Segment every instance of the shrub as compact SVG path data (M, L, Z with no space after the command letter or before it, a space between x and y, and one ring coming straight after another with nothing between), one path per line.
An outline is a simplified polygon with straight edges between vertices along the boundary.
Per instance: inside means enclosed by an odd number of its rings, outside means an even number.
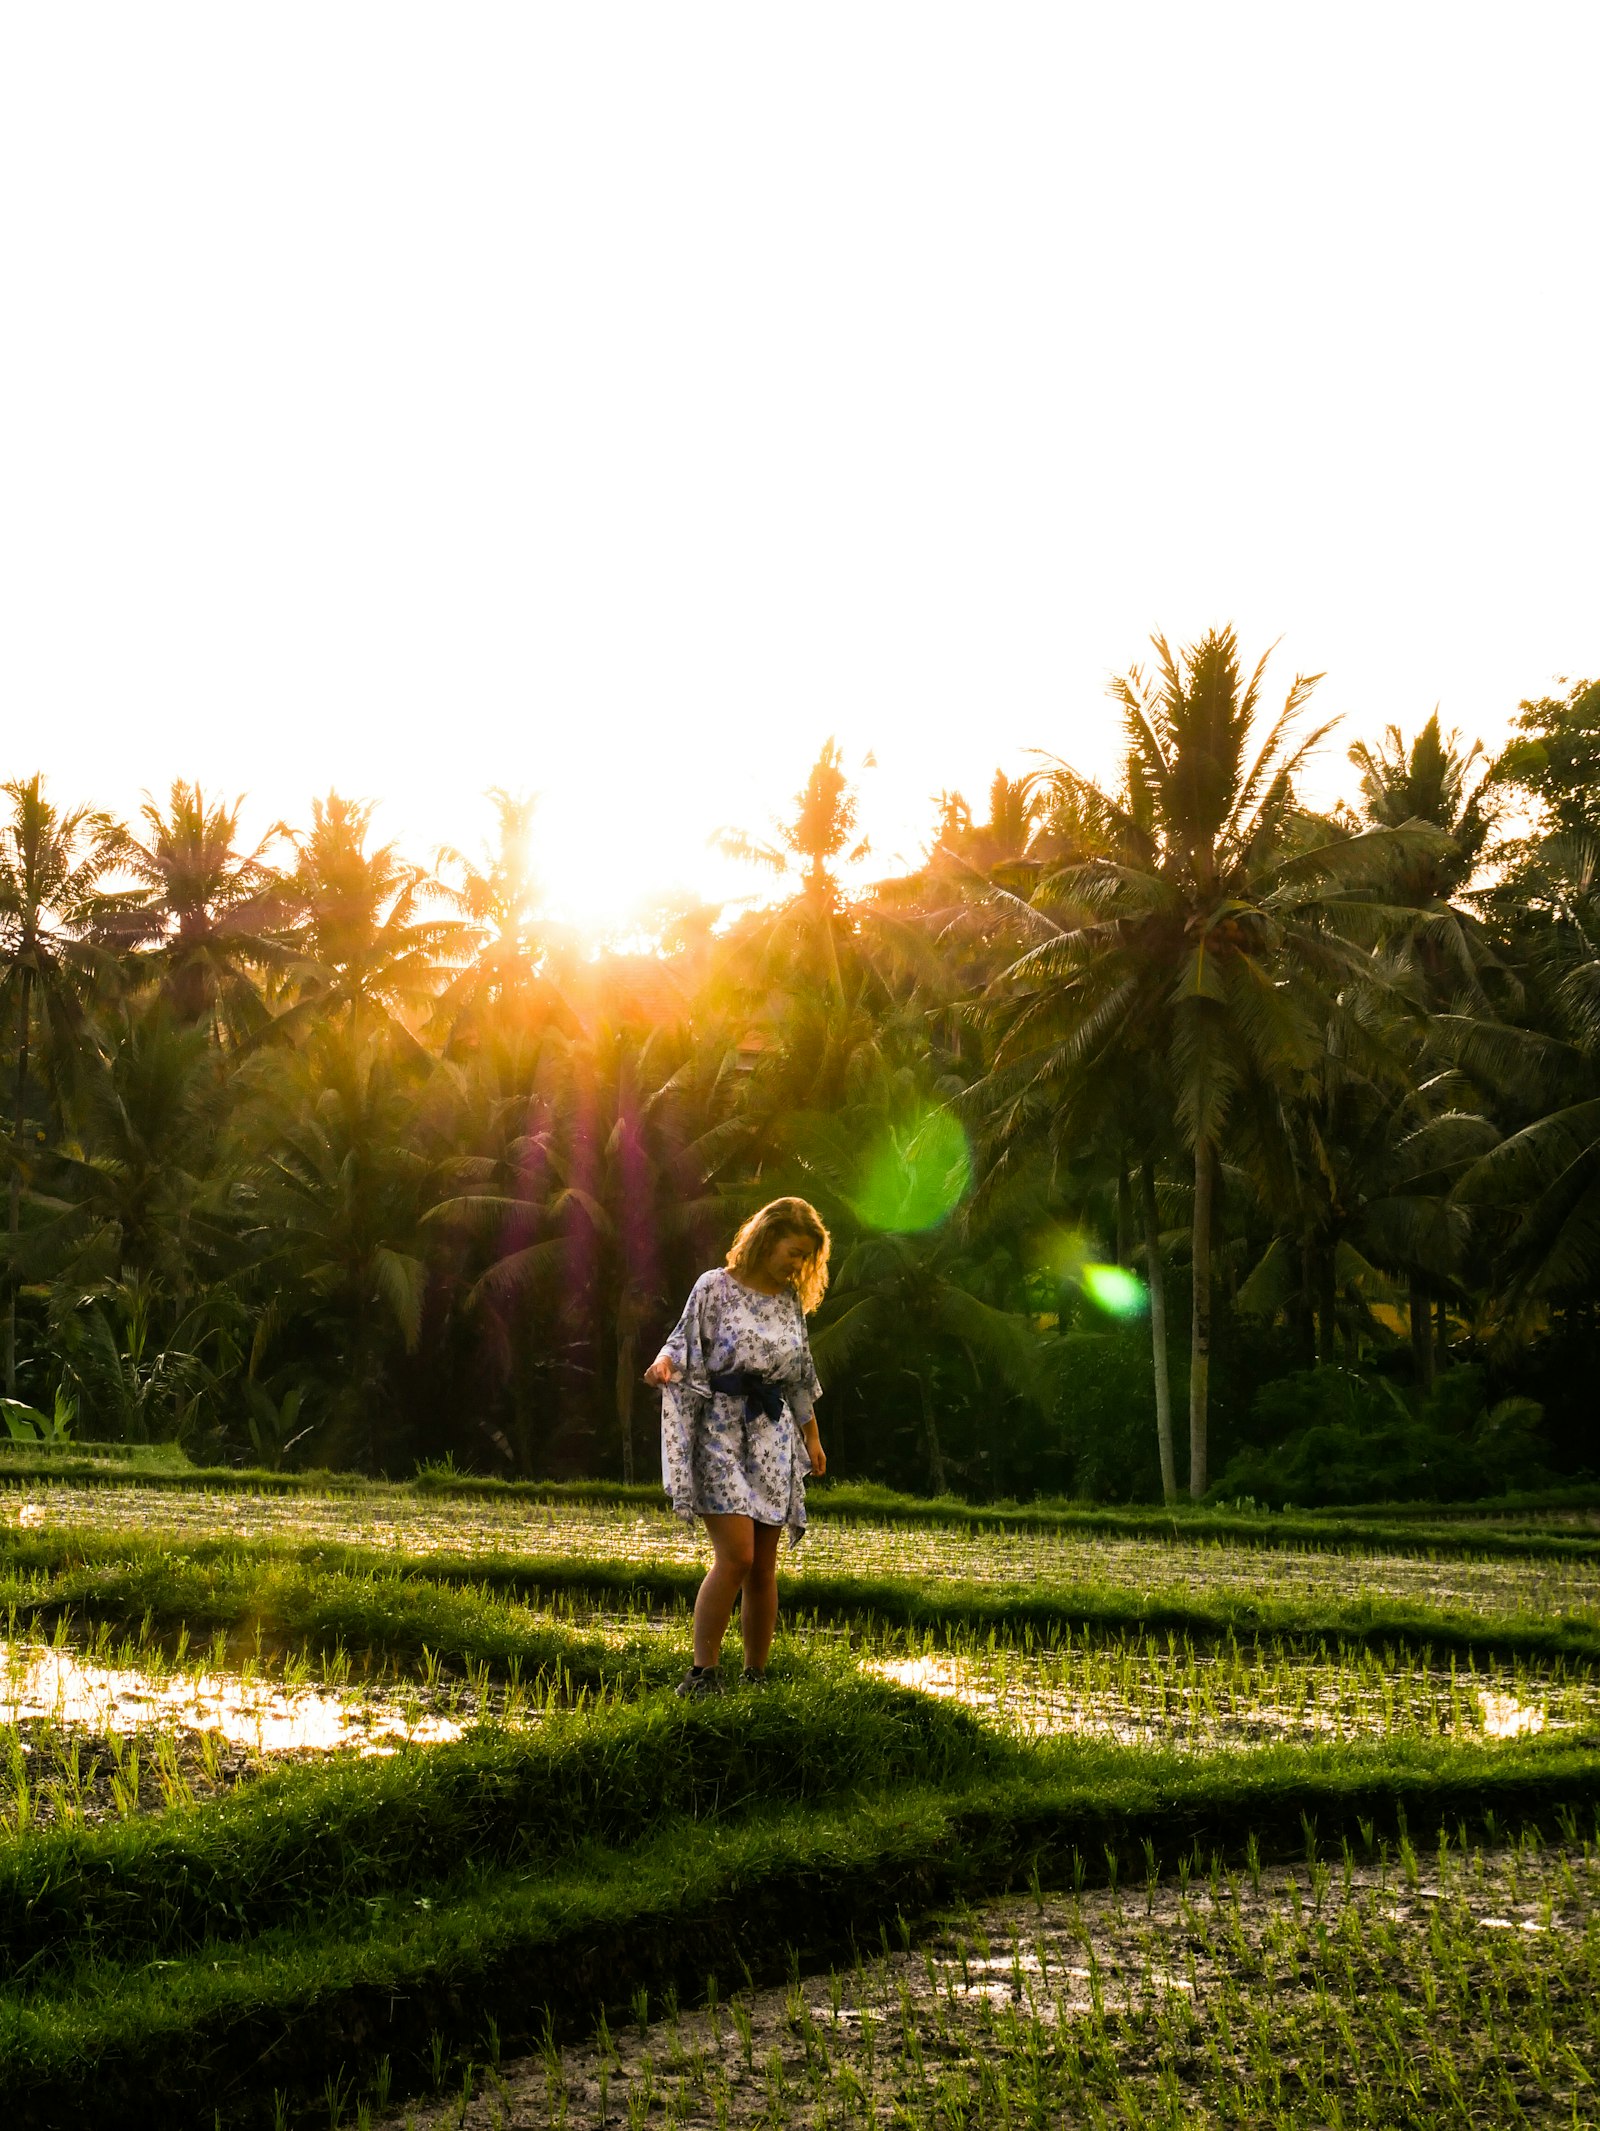
M1449 1370L1416 1410L1392 1383L1359 1371L1322 1366L1262 1386L1251 1416L1265 1447L1244 1450L1230 1462L1210 1493L1213 1500L1253 1499L1273 1506L1345 1506L1372 1501L1467 1500L1545 1480L1537 1432L1542 1410L1530 1399L1508 1399L1488 1408L1480 1369Z

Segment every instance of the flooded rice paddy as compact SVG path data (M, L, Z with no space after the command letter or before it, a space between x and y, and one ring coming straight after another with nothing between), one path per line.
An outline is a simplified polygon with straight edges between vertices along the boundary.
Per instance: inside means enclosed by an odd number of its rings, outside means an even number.
M860 1575L1029 1587L1114 1585L1152 1601L1244 1595L1280 1603L1405 1602L1496 1617L1530 1614L1600 1623L1600 1562L1371 1553L1013 1530L950 1529L828 1519L814 1524L800 1549L784 1555L780 1566L802 1584L808 1575ZM0 1496L0 1526L162 1536L178 1544L200 1540L274 1541L369 1548L407 1555L567 1556L621 1563L697 1565L707 1558L702 1536L669 1513L620 1506L448 1500L376 1507L360 1498L38 1484L14 1496Z
M1403 1739L1485 1743L1547 1732L1600 1732L1600 1678L1582 1662L1559 1660L1541 1668L1460 1660L1442 1666L1425 1651L1358 1649L1313 1655L1262 1643L1203 1648L1171 1636L1066 1637L1051 1646L1005 1644L958 1630L942 1641L858 1624L781 1633L772 1664L775 1681L859 1676L962 1705L987 1725L1022 1740L1088 1739L1197 1754L1281 1745ZM176 1661L148 1639L112 1651L104 1627L81 1650L70 1646L64 1622L54 1642L0 1639L0 1726L99 1738L210 1734L258 1764L272 1758L379 1754L458 1741L475 1725L523 1732L559 1710L634 1699L640 1683L577 1691L557 1673L504 1677L483 1666L450 1667L425 1651L420 1664L290 1651L229 1665L222 1636L198 1662L188 1661L183 1636ZM575 1624L626 1651L647 1630L688 1647L688 1612L597 1611L559 1602L546 1612L509 1606L520 1618L552 1627Z
M367 1693L350 1694L223 1671L161 1672L134 1663L102 1665L62 1646L0 1641L0 1725L17 1726L36 1720L98 1733L134 1733L153 1727L212 1733L259 1756L349 1751L364 1755L394 1751L398 1744L435 1744L461 1739L466 1728L462 1721Z
M1273 1599L1377 1596L1470 1606L1482 1613L1560 1612L1600 1618L1600 1576L1582 1563L1424 1558L827 1522L787 1561L800 1583L774 1658L774 1678L854 1675L956 1703L1012 1738L1096 1740L1193 1754L1388 1739L1490 1743L1543 1733L1600 1735L1600 1672L1578 1659L1515 1665L1439 1656L1425 1647L1296 1649L1269 1639L1209 1645L1158 1632L982 1634L952 1623L935 1635L865 1619L817 1625L800 1620L806 1575L846 1572L1058 1586L1091 1583L1149 1595L1242 1590ZM11 1767L11 1806L0 1775L0 1818L15 1828L41 1818L143 1810L212 1794L275 1763L388 1753L461 1741L478 1724L524 1731L559 1709L633 1698L674 1671L661 1646L689 1651L688 1608L563 1589L536 1603L480 1593L478 1628L501 1650L550 1630L615 1652L606 1687L574 1690L556 1655L526 1677L507 1663L388 1655L379 1648L262 1647L218 1631L204 1654L190 1655L188 1630L169 1620L164 1642L149 1626L113 1649L111 1626L59 1618L50 1642L26 1625L31 1604L49 1605L51 1572L38 1571L36 1599L23 1576L9 1631L0 1633L0 1763ZM625 1509L447 1500L373 1509L358 1499L55 1486L0 1499L0 1522L170 1540L307 1541L409 1554L536 1555L635 1562L704 1560L701 1542L674 1518Z
M343 1756L370 1757L457 1741L477 1719L483 1698L464 1681L379 1685L340 1678L348 1668L335 1662L332 1680L310 1685L304 1659L275 1667L225 1667L220 1658L194 1666L170 1663L157 1648L129 1643L111 1655L98 1637L91 1651L14 1637L0 1640L0 1830L18 1834L34 1827L140 1816L216 1798L276 1766Z
M1600 1860L1574 1824L1562 1845L1462 1850L1459 1837L1272 1868L1229 1872L1193 1859L1178 1875L1072 1895L999 1900L829 1972L688 2010L638 1994L631 2021L601 2026L592 2043L521 2060L450 2067L448 2098L379 2118L392 2131L542 2131L664 2122L706 2131L895 2125L909 2131L983 2124L1408 2126L1569 2126L1592 2123L1600 2050L1593 1984L1600 1957Z
M1557 1730L1600 1729L1600 1684L1590 1679L1543 1679L1498 1669L1469 1674L1404 1662L1270 1661L1150 1654L1133 1664L1090 1651L1063 1658L1003 1650L970 1657L936 1650L914 1656L865 1660L867 1672L894 1684L960 1704L1012 1734L1030 1738L1084 1737L1198 1753L1282 1743L1320 1744L1399 1737L1484 1742Z

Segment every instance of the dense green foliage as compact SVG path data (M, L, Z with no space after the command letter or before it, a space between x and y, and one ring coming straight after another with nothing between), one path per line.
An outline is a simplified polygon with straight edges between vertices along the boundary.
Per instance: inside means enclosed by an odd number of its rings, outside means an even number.
M1270 717L1225 631L1118 683L1126 774L1105 791L1058 763L1021 784L997 777L986 822L951 795L917 873L847 893L838 866L856 855L853 794L830 746L768 855L784 876L775 904L718 929L713 910L672 913L649 952L584 953L539 919L535 813L501 793L496 848L427 871L372 840L368 809L330 794L305 830L242 849L237 810L182 784L130 829L15 782L0 829L0 1033L9 1093L5 1415L13 1435L180 1443L204 1461L408 1473L423 1459L486 1475L649 1477L655 1404L637 1381L691 1282L753 1204L798 1190L835 1231L834 1284L815 1329L829 1455L844 1472L976 1500L1047 1493L1132 1502L1190 1490L1283 1505L1468 1497L1582 1476L1596 1466L1587 1381L1600 1362L1600 974L1593 842L1594 686L1530 704L1497 763L1428 725L1355 750L1352 804L1320 816L1300 803L1308 680Z

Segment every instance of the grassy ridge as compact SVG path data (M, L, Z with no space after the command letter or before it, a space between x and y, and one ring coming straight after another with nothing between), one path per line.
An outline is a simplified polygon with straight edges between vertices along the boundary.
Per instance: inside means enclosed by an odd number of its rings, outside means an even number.
M524 1679L559 1672L576 1686L663 1684L681 1668L687 1638L610 1638L530 1618L519 1606L576 1594L619 1608L691 1604L702 1574L696 1565L630 1563L570 1556L398 1556L386 1550L225 1540L164 1544L159 1537L31 1531L0 1533L0 1605L16 1606L18 1620L47 1625L65 1613L81 1621L215 1629L328 1651L340 1648L416 1662L425 1650L456 1667L488 1665L500 1677L515 1669ZM1490 1616L1379 1599L1317 1602L1236 1594L1140 1594L1114 1584L1010 1586L860 1575L809 1575L778 1579L786 1619L984 1633L1015 1641L1072 1635L1169 1634L1203 1644L1267 1640L1300 1650L1403 1647L1489 1659L1600 1663L1600 1617Z
M675 1825L630 1852L588 1852L570 1874L489 1874L426 1907L407 1900L372 1907L365 1933L282 1928L234 1950L211 1948L166 1965L117 1970L90 1964L26 1998L0 1996L0 2089L19 2128L110 2116L122 2125L168 2126L271 2122L274 2088L326 2122L325 2082L367 2076L387 2057L398 2093L430 2083L432 2037L481 2053L489 2018L508 2047L589 2028L600 2004L619 2014L639 1987L698 1995L712 1974L724 1985L779 1975L790 1959L812 1967L958 1896L988 1894L1035 1871L1045 1884L1104 1878L1112 1857L1128 1879L1196 1850L1237 1856L1252 1836L1262 1857L1304 1854L1308 1829L1325 1847L1410 1826L1423 1841L1435 1827L1593 1816L1600 1801L1600 1755L1591 1744L1480 1749L1410 1747L1279 1752L1192 1762L1105 1749L1075 1757L1044 1756L1029 1773L936 1790L914 1787L847 1807Z
M1010 1639L1077 1633L1169 1632L1204 1643L1274 1638L1310 1650L1322 1644L1373 1648L1399 1644L1496 1657L1600 1661L1600 1617L1489 1616L1381 1599L1313 1602L1227 1594L1187 1598L1172 1593L1140 1594L1115 1584L1014 1586L844 1574L779 1575L780 1600L788 1621L880 1623L919 1630L959 1628ZM443 1581L459 1577L481 1587L531 1599L578 1591L593 1599L640 1599L659 1604L691 1600L702 1574L697 1568L613 1563L560 1556L485 1559L434 1554L412 1564L388 1557L396 1572Z
M224 1633L238 1655L255 1645L369 1655L416 1667L428 1656L456 1670L487 1667L494 1676L531 1682L554 1677L575 1688L644 1689L679 1677L684 1663L683 1647L647 1635L612 1639L532 1618L509 1594L397 1575L381 1558L355 1569L221 1552L210 1558L145 1546L132 1558L65 1562L53 1572L12 1562L0 1577L0 1600L20 1626L48 1631L57 1621Z
M692 1822L907 1783L959 1785L1018 1764L1018 1753L960 1709L872 1683L818 1681L767 1696L694 1706L667 1698L579 1717L555 1717L531 1733L485 1732L460 1745L275 1773L217 1803L152 1819L49 1829L0 1847L0 1971L39 1974L80 1959L87 1944L102 1958L163 1957L301 1922L351 1916L368 1902L451 1877L463 1866L540 1868L586 1844L626 1845L679 1816Z
M1405 1504L1336 1512L1249 1512L1196 1505L1102 1507L1057 1500L972 1504L954 1497L922 1498L860 1483L826 1482L807 1491L811 1519L977 1530L1048 1532L1154 1539L1183 1544L1228 1543L1252 1547L1576 1559L1600 1556L1600 1532L1557 1532L1537 1524L1508 1524L1505 1519L1563 1510L1576 1513L1600 1509L1600 1489L1591 1487L1469 1505ZM296 1473L103 1461L26 1451L0 1456L0 1489L52 1482L92 1489L106 1487L354 1499L382 1509L448 1500L663 1509L661 1489L650 1483L510 1481L461 1475L422 1475L412 1481L388 1481L326 1471Z

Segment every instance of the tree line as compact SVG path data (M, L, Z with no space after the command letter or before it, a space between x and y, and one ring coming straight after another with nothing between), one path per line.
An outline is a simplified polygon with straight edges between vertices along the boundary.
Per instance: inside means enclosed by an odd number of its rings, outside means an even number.
M1600 1223L1600 683L1525 702L1498 757L1428 721L1351 750L1347 798L1320 812L1303 798L1316 679L1298 676L1280 702L1223 628L1117 679L1121 775L1101 785L1045 753L1032 775L995 778L985 817L947 793L917 871L852 891L846 861L864 857L846 765L830 742L772 840L727 839L774 871L762 908L671 912L654 951L588 954L541 916L534 804L497 791L492 845L423 867L374 839L370 807L333 794L253 848L239 837L240 807L181 782L130 825L14 780L0 802L0 1003L9 1094L3 1410L13 1435L180 1442L197 1457L408 1472L427 1459L505 1475L653 1473L654 1405L638 1379L689 1286L747 1210L781 1192L813 1199L835 1232L834 1285L814 1332L831 1454L846 1471L938 1491L1350 1501L1546 1484L1590 1469Z

